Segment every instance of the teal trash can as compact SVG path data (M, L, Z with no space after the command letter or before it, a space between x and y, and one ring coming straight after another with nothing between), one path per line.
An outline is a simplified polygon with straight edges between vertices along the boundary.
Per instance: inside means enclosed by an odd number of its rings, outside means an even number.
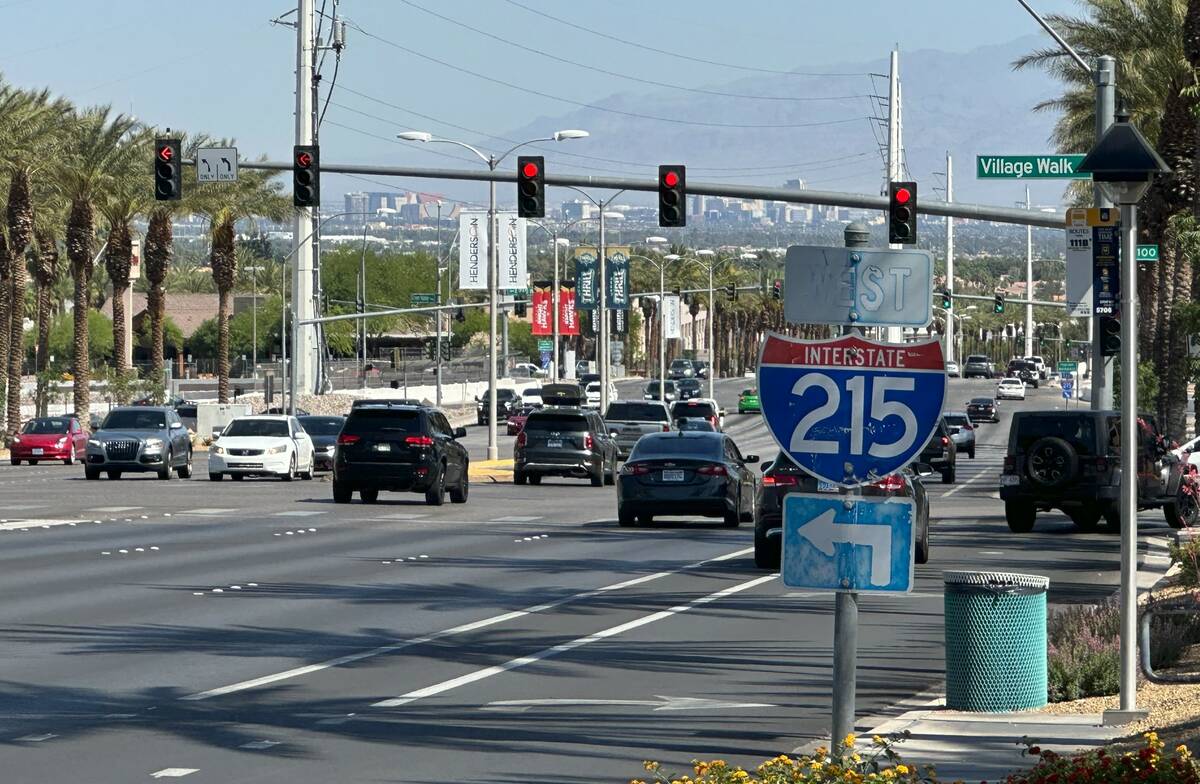
M947 709L980 712L999 712L1039 708L1047 703L1047 614L1046 595L1050 579L1044 576L993 572L948 571L944 573L944 619Z

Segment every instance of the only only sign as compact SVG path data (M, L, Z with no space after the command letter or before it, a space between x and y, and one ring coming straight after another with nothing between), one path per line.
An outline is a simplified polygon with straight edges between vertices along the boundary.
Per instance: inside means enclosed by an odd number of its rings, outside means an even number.
M937 430L945 395L945 374L940 342L936 340L899 345L871 341L855 334L819 341L797 340L770 332L764 342L759 361L758 378L763 415L773 438L800 468L820 479L846 487L862 485L897 471L917 457Z

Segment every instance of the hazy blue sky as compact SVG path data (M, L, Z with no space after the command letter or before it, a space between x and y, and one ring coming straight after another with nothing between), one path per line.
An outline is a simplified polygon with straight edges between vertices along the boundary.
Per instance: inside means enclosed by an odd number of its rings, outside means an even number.
M293 138L294 31L268 22L291 7L286 0L171 2L144 0L0 0L0 74L20 86L47 86L79 103L109 103L149 123L237 138L242 156L264 154L285 160ZM516 0L523 5L617 37L671 51L763 69L835 71L837 63L882 57L897 42L903 50L930 48L963 51L1038 31L1016 0L840 0L831 3L808 0L685 0L678 2L615 0L588 3ZM468 70L585 104L623 92L643 93L659 89L523 52L504 41L518 42L596 67L687 86L713 86L755 75L745 70L691 63L617 43L555 22L503 0L341 0L340 14L377 37ZM456 165L436 153L458 157L454 149L389 142L399 129L420 128L479 142L483 136L452 129L443 122L502 135L542 116L555 116L578 107L487 82L351 30L338 84L391 105L387 106L347 91L335 95L321 136L325 160ZM493 33L497 41L419 11L422 7ZM1067 0L1035 0L1041 12L1072 12L1077 5ZM584 153L586 140L571 147ZM333 73L331 56L324 75ZM778 150L764 154L778 161ZM799 94L806 80L796 79Z

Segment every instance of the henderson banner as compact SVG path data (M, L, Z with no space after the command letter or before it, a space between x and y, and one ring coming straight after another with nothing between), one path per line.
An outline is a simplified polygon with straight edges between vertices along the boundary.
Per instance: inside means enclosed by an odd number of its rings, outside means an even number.
M499 246L499 276L498 288L503 289L525 289L528 284L527 261L527 223L525 218L520 218L514 211L497 213L497 235Z
M669 294L664 296L663 301L663 331L665 338L670 339L681 338L680 296Z
M630 248L626 246L607 246L606 251L606 279L607 291L606 307L611 310L629 310L629 288Z
M576 308L575 283L563 281L560 286L560 309L558 314L560 335L580 335L579 315Z
M575 306L577 310L593 310L597 307L598 295L597 287L598 279L598 260L596 252L592 249L577 247L574 251L576 270L576 299Z
M459 243L459 280L458 289L488 289L487 264L487 212L467 212L460 212Z
M533 284L531 295L532 299L531 334L541 336L553 334L553 322L552 318L553 300L553 283L548 281L538 281Z

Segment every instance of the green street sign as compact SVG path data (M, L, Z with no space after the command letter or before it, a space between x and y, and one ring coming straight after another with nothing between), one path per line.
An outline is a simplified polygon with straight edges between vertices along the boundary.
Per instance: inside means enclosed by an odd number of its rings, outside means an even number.
M1090 179L1091 174L1076 171L1085 156L1081 154L1067 154L1063 155L977 155L977 179Z
M412 306L425 305L432 305L437 304L438 297L436 293L412 293L410 296L410 303Z
M1135 260L1139 263L1159 261L1159 247L1156 243L1149 245L1136 245Z
M548 352L553 350L553 341L549 339L539 339L538 344L538 348L539 352Z
M1058 364L1058 369L1059 373L1073 373L1078 371L1078 362L1074 361L1060 361Z

